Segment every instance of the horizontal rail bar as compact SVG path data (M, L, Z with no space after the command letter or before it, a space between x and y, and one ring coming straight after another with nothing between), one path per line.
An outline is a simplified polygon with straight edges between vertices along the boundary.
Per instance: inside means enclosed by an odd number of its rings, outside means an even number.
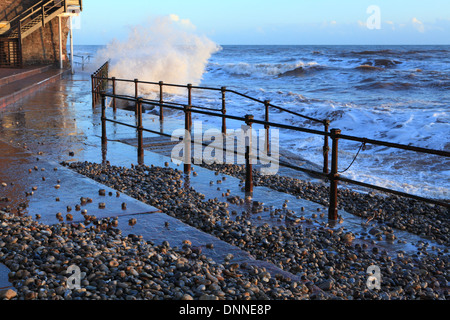
M274 104L270 104L268 105L276 109L301 117L315 122L326 123L324 122L328 120L320 120L310 117L303 115L287 109L278 106L272 105Z
M162 132L158 131L151 130L149 129L143 128L142 130L146 132L147 132L160 135L163 136L169 137L172 138L172 135L166 134Z
M444 202L437 200L423 197L399 191L386 188L366 183L346 178L340 176L338 179L340 181L356 185L389 193L421 201L442 206L449 208L450 207L450 203Z
M339 134L336 138L347 140L361 142L368 144L378 145L383 146L400 149L419 152L422 153L432 154L446 157L450 157L450 152L446 151L430 149L425 148L406 145L395 143L364 138L357 137L353 136Z
M429 154L437 155L446 157L450 157L450 152L411 146L383 141L340 134L336 138L347 140L367 143L368 144L383 146ZM251 122L255 124L267 125L278 128L303 132L323 136L331 136L331 133L323 131L299 127L254 119ZM214 113L207 111L191 109L192 112L235 120L241 121L245 121L245 117L240 117L218 113ZM180 110L184 110L182 106L186 106L188 105L176 104L180 106L174 106L170 104L166 103L161 104L159 101L143 99L143 103L156 106L162 106L169 108ZM118 98L134 102L137 100L131 97L114 95L105 93L105 96ZM193 108L197 108L192 106L191 106Z
M360 142L406 150L414 151L422 153L438 155L439 156L450 157L450 152L424 148L405 145L376 140L345 135L341 134L340 131L334 130L331 133L327 131L322 132L317 130L303 128L266 121L256 120L252 118L249 124L255 124L268 125L272 127L303 132L327 137L329 136L335 139L341 139ZM446 207L450 207L450 203L418 196L411 194L378 186L346 178L339 175L333 176L320 172L303 168L279 161L279 165L303 172L323 178L328 179L328 178L380 191L387 193L405 197L416 200ZM233 116L220 113L215 113L208 111L196 110L191 106L179 104L175 105L168 103L161 103L160 101L117 95L102 92L101 96L121 99L133 102L141 101L140 103L185 111L218 117L246 122L247 124L248 118ZM136 129L136 126L105 118L105 120L114 123ZM166 136L171 137L170 135L147 129L143 129L143 131ZM201 107L197 108L206 109Z
M105 120L109 122L125 126L132 128L136 128L134 129L138 128L136 126L125 123L110 119L106 118Z
M252 97L234 90L225 89L202 86L192 86L189 88L194 89L205 90L226 92L234 94L245 98L261 104L265 104L267 102ZM287 112L292 114L314 122L323 123L327 120L317 119L300 114L280 107L272 104L268 105L272 107L282 111ZM188 88L188 86L186 85L172 84L168 83L164 83L161 85L169 87ZM160 86L161 84L158 82L141 81L137 81L137 83L143 84L156 85ZM134 83L135 81L133 80L116 78L115 81L124 82ZM108 78L93 76L100 80L112 80L112 78Z

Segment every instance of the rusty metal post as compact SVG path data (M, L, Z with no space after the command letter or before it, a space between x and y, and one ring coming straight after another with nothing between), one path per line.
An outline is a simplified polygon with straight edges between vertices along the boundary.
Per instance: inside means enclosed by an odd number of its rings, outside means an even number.
M137 120L137 101L139 92L138 87L139 80L138 79L134 79L135 89L135 100L136 98L135 112L136 122Z
M137 125L138 145L138 162L141 166L144 162L144 158L143 137L143 128L142 121L143 123L142 116L142 105L143 99L138 97L136 110L137 116Z
M92 108L94 109L96 105L95 88L94 76L92 73L91 77L92 97Z
M324 140L323 154L324 158L324 163L323 172L324 174L328 174L329 172L329 139L328 135L325 135ZM325 120L324 123L324 128L326 133L330 132L329 131L330 120Z
M252 155L252 145L251 136L249 142L250 142L248 146L246 146L245 158L246 162L246 170L245 191L246 195L252 195L253 193L253 176ZM254 115L246 115L245 118L246 125L249 126L250 134L253 134L251 133L252 127L252 120L254 119Z
M106 122L106 97L104 93L102 91L101 96L101 106L102 110L101 113L102 131L102 146L106 146L107 145L107 141Z
M329 211L329 220L334 221L338 221L338 208L337 210L338 200L337 189L339 180L338 165L338 146L339 138L336 136L341 134L341 130L337 129L331 129L332 149L332 156L331 173L329 174L330 184L330 188Z
M116 96L116 78L114 77L112 77L112 85L113 97L114 95L112 103L113 105L113 111L116 112L116 99L115 94Z
M226 115L227 111L226 110L226 87L222 87L221 89L222 97L222 109L221 111L223 115ZM226 119L225 117L222 117L222 134L226 135L227 132Z
M190 108L189 109L189 126L191 129L192 125L192 112L191 114L190 110L192 107L192 84L188 84L187 86L188 90L188 104Z
M265 150L267 155L271 154L270 153L270 139L269 141L270 126L267 124L265 124L264 126L266 133L265 142ZM265 108L265 121L268 122L269 122L269 110L270 102L271 101L267 100L265 102L264 100Z
M184 173L189 175L191 172L191 147L192 149L191 138L192 125L191 116L191 105L186 105L188 106L184 106L185 118L185 134L184 141L185 145L184 152Z
M163 81L161 81L159 82L160 90L160 101L159 99L160 105L160 122L162 123L164 121L164 117L163 100L163 85L164 85Z

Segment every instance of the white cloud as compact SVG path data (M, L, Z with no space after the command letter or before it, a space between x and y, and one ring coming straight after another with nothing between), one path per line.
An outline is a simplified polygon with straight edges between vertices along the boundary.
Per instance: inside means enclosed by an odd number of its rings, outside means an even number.
M182 26L189 29L195 30L196 28L189 19L181 19L178 15L174 14L170 14L169 17L170 20L178 23Z
M425 31L425 27L423 23L424 22L422 22L416 18L415 17L412 19L412 23L415 29L421 33L424 33Z

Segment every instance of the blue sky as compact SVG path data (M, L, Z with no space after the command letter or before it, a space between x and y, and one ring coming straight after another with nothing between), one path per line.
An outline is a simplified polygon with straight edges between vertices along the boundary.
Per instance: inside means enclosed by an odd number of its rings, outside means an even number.
M84 0L83 5L83 12L78 23L79 29L74 30L74 44L106 44L114 38L121 40L126 38L130 26L144 23L149 18L174 14L191 22L196 28L195 32L205 35L219 45L235 44L361 44L450 44L450 0L444 0L267 0L230 0L226 1L208 0L127 0ZM379 29L368 29L368 21L375 12L366 12L371 5L379 7Z

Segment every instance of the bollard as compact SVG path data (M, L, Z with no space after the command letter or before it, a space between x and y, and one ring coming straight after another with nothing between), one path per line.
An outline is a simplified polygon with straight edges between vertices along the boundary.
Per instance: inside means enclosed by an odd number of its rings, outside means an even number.
M102 111L101 115L102 129L102 146L106 146L107 142L106 123L106 97L104 93L102 91L101 96L101 103Z
M252 159L251 161L252 155L251 151L252 149L252 144L251 137L249 142L250 142L248 146L246 146L245 158L246 162L246 174L245 187L245 191L246 195L252 195L253 193L253 172ZM249 126L250 134L253 134L251 133L252 127L252 121L255 117L252 115L246 115L245 118L246 125Z
M334 221L338 221L338 214L337 203L338 205L337 189L339 180L338 167L338 144L339 138L336 136L341 134L341 130L337 129L331 129L332 147L332 156L331 173L329 174L330 184L330 188L329 211L329 220Z
M142 98L138 98L137 103L137 111L136 109L137 117L137 124L138 144L138 162L141 166L144 162L144 156L143 139L143 135L142 114L142 104L143 100Z
M164 121L164 117L163 100L163 85L164 85L163 81L161 81L159 82L160 90L160 101L159 99L160 107L160 122L162 123Z
M324 174L328 174L329 172L329 140L328 135L325 135L324 140L323 154L324 158L324 163L323 172ZM328 133L329 131L330 120L325 120L324 122L325 132Z
M225 116L227 111L226 110L226 87L222 87L221 89L222 97L222 110L221 110L223 115ZM226 118L224 117L222 117L222 134L226 135L227 131L226 122Z
M185 145L184 152L184 173L189 175L191 172L191 146L192 148L191 141L191 128L192 124L191 113L191 107L189 104L188 106L184 106L185 118L185 134L184 141Z

